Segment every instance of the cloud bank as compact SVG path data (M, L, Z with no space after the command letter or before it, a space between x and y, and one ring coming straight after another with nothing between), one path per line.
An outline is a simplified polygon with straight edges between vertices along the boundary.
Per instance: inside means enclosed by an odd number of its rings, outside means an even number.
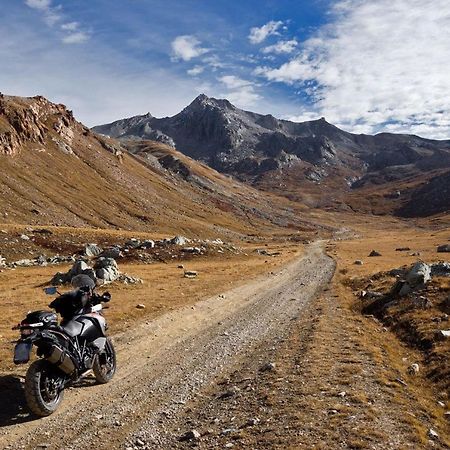
M448 138L450 127L450 62L450 2L446 0L434 0L432 6L420 0L380 0L373 2L358 0L344 0L335 4L331 23L321 28L311 37L302 43L297 55L279 67L259 67L255 72L268 80L299 86L312 98L315 110L333 123L357 132L376 132L381 129L396 132L409 132L439 138Z

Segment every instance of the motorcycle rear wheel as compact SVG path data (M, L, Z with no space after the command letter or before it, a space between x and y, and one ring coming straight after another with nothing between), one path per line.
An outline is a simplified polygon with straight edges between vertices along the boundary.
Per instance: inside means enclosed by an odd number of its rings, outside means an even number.
M61 376L57 373L57 369L46 360L41 359L33 362L28 369L25 380L24 388L26 401L31 412L38 416L43 417L51 415L59 407L64 395L64 390L60 387L63 381Z
M105 384L109 382L113 377L116 371L116 353L112 342L110 338L107 339L104 350L96 357L93 365L93 369L94 375L98 383Z

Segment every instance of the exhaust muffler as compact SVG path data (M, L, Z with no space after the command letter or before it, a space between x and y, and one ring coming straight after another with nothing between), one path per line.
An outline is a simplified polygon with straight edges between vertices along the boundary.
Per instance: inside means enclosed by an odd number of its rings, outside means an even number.
M67 352L56 345L53 345L45 359L51 363L55 365L65 373L71 375L75 371L76 367L72 359Z

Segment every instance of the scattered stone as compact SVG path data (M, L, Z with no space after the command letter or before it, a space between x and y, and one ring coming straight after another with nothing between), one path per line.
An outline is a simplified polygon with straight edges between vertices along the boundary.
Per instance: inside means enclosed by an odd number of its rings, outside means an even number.
M89 243L91 244L87 244L84 249L84 253L87 257L91 258L99 256L103 251L103 249L96 244L94 243Z
M20 239L27 241L31 239L30 238L28 235L24 234L22 234L21 236L20 234Z
M178 265L177 268L180 269L184 269L184 265L180 264L182 265Z
M446 252L450 252L450 244L443 244L445 245L441 245L437 247L437 252L443 253Z
M143 284L143 280L140 278L131 276L125 273L121 274L120 274L116 280L125 284Z
M245 422L244 427L250 427L258 425L260 423L260 419L256 418L251 418L246 421L248 422Z
M179 439L181 441L187 441L198 440L201 438L201 434L196 430L195 429L191 430L182 435Z
M347 395L345 391L341 391L343 392L339 392L337 395L342 398L346 397L346 395Z
M408 373L411 375L415 375L419 374L419 369L420 371L419 364L415 363L408 368Z
M398 247L400 248L396 248L395 250L401 252L405 251L409 251L412 250L408 247Z
M6 267L6 259L4 258L0 255L0 268L5 267Z
M417 256L415 257L420 256L421 256L421 253L419 252L413 252L408 255L413 256Z
M236 386L232 386L230 389L221 394L218 398L223 400L224 399L225 399L236 396L238 393L239 395L240 389Z
M372 250L368 256L371 257L377 257L382 256L381 253L377 252L379 251L373 250Z
M433 429L431 427L428 431L427 436L434 440L435 440L439 438L439 437L438 433Z
M363 261L361 260L355 260L354 263L354 265L363 265Z
M137 304L136 307L138 309L144 309L147 307L143 304Z
M276 366L276 364L272 362L269 362L265 364L260 368L260 371L264 372L267 371L271 371L275 370Z
M226 443L225 446L225 448L233 448L234 446L234 444L230 442L231 443Z
M140 447L144 447L145 445L145 444L142 440L138 438L137 440L136 438L135 444Z
M187 270L185 270L184 273L184 277L187 278L196 278L198 274L197 271Z
M200 254L202 253L202 249L198 247L186 247L181 250L183 252L195 254Z
M36 265L35 260L29 259L23 259L21 260L15 261L15 262L11 264L15 267L30 267Z
M445 340L449 338L450 338L450 330L439 330L435 332L436 339L441 340Z

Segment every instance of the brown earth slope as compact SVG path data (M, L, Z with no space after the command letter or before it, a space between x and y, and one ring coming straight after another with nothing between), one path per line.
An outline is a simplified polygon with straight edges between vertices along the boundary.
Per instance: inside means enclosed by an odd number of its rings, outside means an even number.
M52 104L42 97L25 98L1 96L0 104L0 223L113 228L166 232L202 232L207 235L218 235L227 230L244 234L257 228L262 232L289 225L302 228L298 206L255 190L230 179L182 155L163 144L146 142L131 155L118 142L97 136L73 118L72 114L62 105Z

